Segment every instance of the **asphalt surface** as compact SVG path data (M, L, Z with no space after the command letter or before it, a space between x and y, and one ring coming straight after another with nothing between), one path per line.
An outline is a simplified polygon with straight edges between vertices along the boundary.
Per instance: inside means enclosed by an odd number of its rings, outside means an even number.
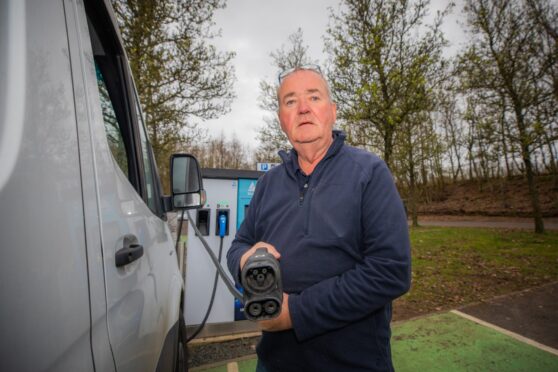
M529 289L509 295L499 297L480 303L463 307L460 311L495 325L523 336L547 346L558 349L558 281L544 286Z
M444 372L495 371L558 371L558 282L499 297L459 309L459 312L439 313L393 324L392 349L395 369L403 372L420 371ZM222 372L230 371L253 372L256 364L256 355L194 368L195 371ZM545 350L531 342L502 333L503 329L555 350ZM463 312L470 320L456 314ZM479 320L485 324L477 324Z

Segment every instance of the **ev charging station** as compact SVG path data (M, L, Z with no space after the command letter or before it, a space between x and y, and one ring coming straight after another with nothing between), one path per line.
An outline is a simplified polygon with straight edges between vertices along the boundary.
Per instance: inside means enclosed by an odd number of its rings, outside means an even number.
M257 181L264 172L259 171L220 169L202 169L203 186L206 191L207 199L206 204L200 209L191 212L193 221L198 229L209 245L214 254L218 257L220 244L219 223L225 218L224 235L220 262L227 272L226 255L235 235L243 220L254 192ZM214 265L196 233L189 225L187 239L186 262L185 320L187 325L201 324L210 303L216 269ZM212 309L207 320L207 324L214 323L232 322L239 319L237 302L235 312L235 299L219 277Z

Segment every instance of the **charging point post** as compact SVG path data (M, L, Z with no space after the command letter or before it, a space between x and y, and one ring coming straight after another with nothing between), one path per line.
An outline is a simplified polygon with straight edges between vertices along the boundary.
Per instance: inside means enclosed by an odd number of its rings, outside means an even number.
M246 210L255 191L257 179L261 176L263 172L240 170L202 169L203 184L206 191L207 199L203 208L192 213L194 226L199 229L200 233L190 230L187 239L187 253L185 261L185 304L184 315L187 326L198 326L203 320L212 297L215 263L210 257L199 237L203 237L217 258L221 239L223 243L223 257L225 257L238 229L244 218ZM206 322L208 324L233 322L237 320L245 320L243 308L242 293L238 296L231 291L229 287L219 284L216 290L214 302L211 312ZM226 267L226 260L218 260L222 267ZM231 279L230 273L226 272L227 276ZM222 331L211 330L217 333Z

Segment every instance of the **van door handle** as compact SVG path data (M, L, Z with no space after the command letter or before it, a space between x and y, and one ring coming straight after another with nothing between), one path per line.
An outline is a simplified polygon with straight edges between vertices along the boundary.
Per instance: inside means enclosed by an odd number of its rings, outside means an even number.
M116 267L121 267L126 265L142 257L144 253L144 247L139 243L137 238L133 234L129 234L124 236L123 243L124 243L124 247L117 251L115 255L115 261Z

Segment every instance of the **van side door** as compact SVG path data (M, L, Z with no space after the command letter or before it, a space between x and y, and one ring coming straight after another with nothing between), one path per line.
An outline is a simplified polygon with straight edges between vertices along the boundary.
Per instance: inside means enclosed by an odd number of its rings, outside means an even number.
M174 356L182 282L179 271L172 238L164 217L160 186L155 163L126 57L110 6L99 1L85 1L83 10L79 1L77 5L77 27L80 31L82 75L86 93L83 97L88 112L93 162L93 175L97 198L96 206L86 206L98 210L106 301L106 321L110 343L117 371L151 371L172 368Z
M91 353L88 261L79 151L78 130L72 83L72 67L68 53L69 41L63 1L39 1L1 0L0 5L0 210L2 214L0 225L0 371L95 371L95 366Z

